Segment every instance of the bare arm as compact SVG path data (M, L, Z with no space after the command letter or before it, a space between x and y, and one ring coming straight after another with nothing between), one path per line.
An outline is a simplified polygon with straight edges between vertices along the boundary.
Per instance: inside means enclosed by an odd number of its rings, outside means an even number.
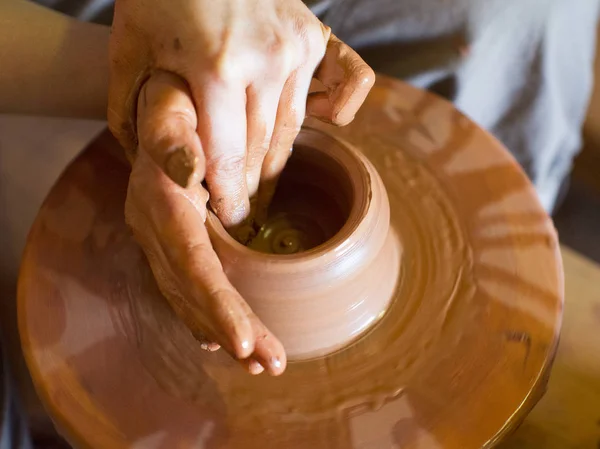
M107 27L81 22L24 0L0 0L0 113L30 114L69 117L106 118L106 107L108 95L108 39L109 31Z

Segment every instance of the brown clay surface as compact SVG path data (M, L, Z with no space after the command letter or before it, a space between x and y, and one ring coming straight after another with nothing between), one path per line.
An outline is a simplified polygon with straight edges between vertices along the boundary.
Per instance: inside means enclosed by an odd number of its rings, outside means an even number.
M311 122L359 147L378 170L387 189L391 208L391 224L403 245L403 261L395 299L384 318L360 341L328 357L291 364L280 378L251 377L224 354L206 354L161 298L144 258L122 220L128 170L107 150L116 144L105 134L71 165L46 200L32 230L22 266L19 289L20 328L27 361L39 393L62 432L79 448L335 448L487 448L519 423L542 394L556 346L562 311L562 270L556 234L524 174L500 144L441 99L381 76L352 125L341 129Z

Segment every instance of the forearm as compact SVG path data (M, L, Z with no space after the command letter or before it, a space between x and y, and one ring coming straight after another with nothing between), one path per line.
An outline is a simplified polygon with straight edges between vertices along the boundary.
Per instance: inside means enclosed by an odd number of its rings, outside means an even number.
M108 84L108 39L109 31L107 27L80 22L45 8L23 0L0 0L0 113L10 113L73 117L97 118L104 119L106 115Z

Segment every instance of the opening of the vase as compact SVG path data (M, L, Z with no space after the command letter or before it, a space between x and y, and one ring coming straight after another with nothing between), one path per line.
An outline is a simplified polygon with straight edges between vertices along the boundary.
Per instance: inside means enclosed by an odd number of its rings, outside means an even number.
M257 233L246 245L250 248L260 252L272 254L294 254L309 250L325 243L340 231L348 219L354 200L353 188L347 169L324 151L297 144L279 180L276 192L270 205L266 222L261 226Z

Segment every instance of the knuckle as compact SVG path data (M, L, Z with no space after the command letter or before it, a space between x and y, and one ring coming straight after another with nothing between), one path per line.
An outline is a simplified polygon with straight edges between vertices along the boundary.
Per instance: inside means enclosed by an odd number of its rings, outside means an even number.
M263 160L269 149L269 143L265 143L265 144L252 147L249 151L247 163L247 167L250 169L261 165Z
M223 85L229 85L234 83L238 79L243 71L238 69L238 58L235 58L230 52L216 55L211 58L208 63L208 75L211 82Z
M306 33L303 40L305 44L307 55L307 59L312 60L320 60L325 53L326 49L326 42L323 36L322 30L320 26L316 26L310 28Z
M330 38L332 33L331 31L332 31L330 27L326 25L321 22L319 22L320 30L325 42L329 41Z
M307 24L306 20L302 17L295 17L292 22L292 30L293 34L296 38L302 42L306 43L311 35L311 28L310 24Z
M272 148L281 151L288 151L293 144L299 132L300 132L301 126L296 123L289 122L284 124L279 128L274 136L272 144Z
M300 131L300 127L293 125L294 126L289 126L282 129L279 141L281 144L285 144L284 146L286 150L293 145L293 143L298 135Z
M296 58L297 48L292 39L281 33L275 33L271 41L268 45L268 51L271 69L280 74L284 74L290 71Z
M237 177L242 175L245 164L245 155L239 155L231 155L225 156L220 158L215 161L215 166L216 176L223 178L230 178Z
M263 143L258 143L249 147L248 152L248 164L255 158L265 154L268 150L270 145L271 137L269 137L262 142Z

